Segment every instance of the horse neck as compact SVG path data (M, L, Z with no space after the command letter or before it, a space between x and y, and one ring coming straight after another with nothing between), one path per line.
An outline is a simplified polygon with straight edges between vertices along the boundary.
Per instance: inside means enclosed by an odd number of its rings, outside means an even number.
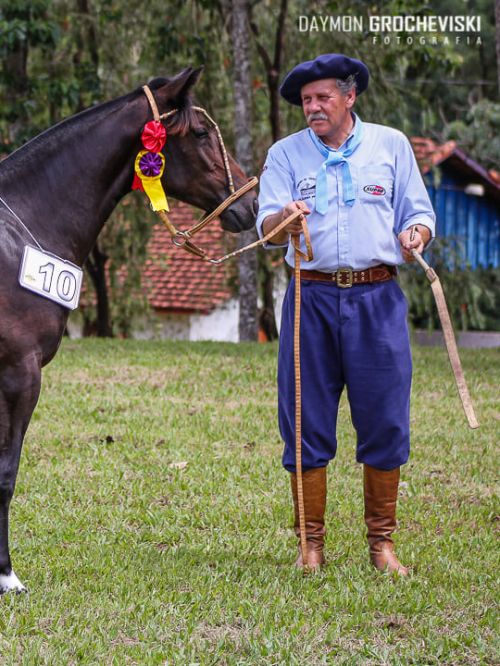
M0 194L23 221L43 248L81 265L89 254L105 222L121 198L130 190L135 155L140 148L140 129L149 118L145 99L140 98L121 104L116 102L84 112L58 125L39 136L14 153L0 165Z

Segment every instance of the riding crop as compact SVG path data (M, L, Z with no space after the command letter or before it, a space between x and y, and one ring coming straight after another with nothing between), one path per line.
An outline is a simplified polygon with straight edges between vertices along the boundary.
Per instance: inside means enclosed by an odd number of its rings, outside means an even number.
M447 351L461 402L470 428L474 429L479 427L470 395L466 382L461 363L454 333L442 286L438 276L435 272L415 249L411 249L411 253L418 263L424 269L426 276L429 281L435 300Z

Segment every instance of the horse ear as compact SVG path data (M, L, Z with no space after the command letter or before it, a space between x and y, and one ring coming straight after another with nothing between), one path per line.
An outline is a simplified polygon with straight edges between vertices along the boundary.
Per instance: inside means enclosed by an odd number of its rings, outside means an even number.
M171 98L182 99L186 97L197 82L203 70L203 67L196 68L187 67L178 74L172 79L170 81L168 85L168 93Z

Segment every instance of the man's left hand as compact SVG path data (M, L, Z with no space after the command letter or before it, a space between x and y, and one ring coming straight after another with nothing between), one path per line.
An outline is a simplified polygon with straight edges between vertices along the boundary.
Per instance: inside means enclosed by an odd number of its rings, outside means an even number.
M398 236L401 246L403 258L408 264L415 260L411 252L413 248L421 255L425 246L430 239L430 232L428 228L422 225L418 226L412 227L400 233Z

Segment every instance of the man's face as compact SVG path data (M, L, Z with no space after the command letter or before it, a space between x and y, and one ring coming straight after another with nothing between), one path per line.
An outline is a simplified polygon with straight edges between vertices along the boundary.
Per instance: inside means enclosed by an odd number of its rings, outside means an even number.
M301 90L302 106L309 127L320 137L335 137L350 120L350 112L356 97L354 90L344 95L339 89L335 79L322 79L304 85Z

